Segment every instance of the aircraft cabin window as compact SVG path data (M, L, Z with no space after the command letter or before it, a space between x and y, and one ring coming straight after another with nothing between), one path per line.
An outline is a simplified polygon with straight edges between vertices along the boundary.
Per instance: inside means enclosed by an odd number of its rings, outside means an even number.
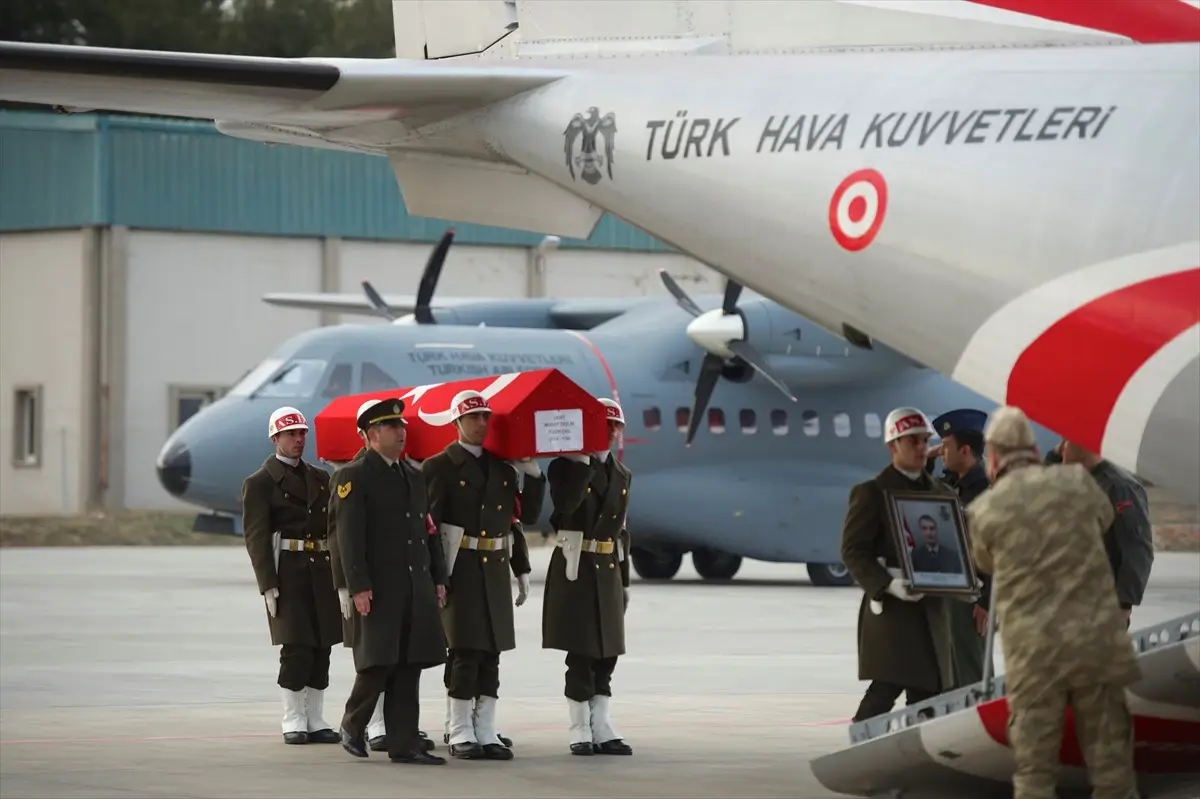
M298 399L312 397L318 383L327 366L327 361L316 359L296 359L291 361L255 391L256 396L265 398Z
M343 363L335 366L322 391L321 397L328 399L334 399L352 393L353 366L347 363Z
M643 409L643 427L647 430L658 430L661 425L661 415L660 410L656 407Z
M686 407L678 407L675 412L675 420L677 428L681 432L686 433L689 425L690 415L690 409Z
M771 420L772 432L776 435L782 436L788 434L788 421L786 411L779 409L771 411Z
M707 413L710 432L714 434L723 434L725 431L725 418L723 410L716 408L710 408Z
M880 417L874 413L867 413L864 417L864 424L866 435L872 438L881 438L882 428Z
M362 362L359 393L381 391L401 387L399 383L389 374L372 362Z
M833 422L835 435L839 437L848 437L851 433L851 424L849 415L845 413L839 413L834 416Z
M817 412L813 410L807 410L802 413L803 427L806 436L813 437L818 436L820 431L819 418Z
M739 419L740 425L744 434L755 434L757 429L756 422L756 415L754 410L750 409L741 409L739 412Z

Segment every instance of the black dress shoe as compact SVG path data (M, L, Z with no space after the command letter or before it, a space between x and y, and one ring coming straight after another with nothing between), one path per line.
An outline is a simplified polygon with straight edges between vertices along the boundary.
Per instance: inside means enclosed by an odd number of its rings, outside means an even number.
M356 757L365 758L369 756L366 747L365 742L361 736L355 738L343 728L340 731L340 741L342 746L347 752Z
M445 758L435 755L430 754L424 750L419 749L413 751L391 756L389 758L391 762L401 764L432 765L443 765L447 762Z
M426 752L432 752L435 748L435 744L424 731L419 731L418 734L421 744Z
M511 750L500 744L484 744L483 749L485 759L494 760L509 760L513 759L513 754Z
M340 742L341 736L330 728L319 730L308 733L308 742L312 743L335 744Z
M476 742L469 742L460 744L450 744L450 753L452 757L463 759L484 759L486 755L482 746Z
M386 735L381 735L370 738L369 743L369 747L371 751L386 751Z
M498 734L497 733L497 737L502 745L506 747L511 749L513 746L512 740L505 736Z
M287 732L283 733L283 737L286 744L294 744L292 745L307 744L309 741L309 736L307 732L301 731L295 732Z
M572 755L587 756L591 756L595 753L593 745L591 742L583 742L579 743L574 743L570 744L570 750Z
M632 755L633 752L632 747L627 744L621 739L613 739L594 746L596 754L607 755Z

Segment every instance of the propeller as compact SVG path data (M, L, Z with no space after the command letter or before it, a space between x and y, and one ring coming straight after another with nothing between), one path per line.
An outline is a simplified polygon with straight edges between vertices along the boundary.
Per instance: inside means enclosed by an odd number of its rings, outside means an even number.
M669 274L665 269L659 269L659 275L666 288L680 307L695 318L687 326L687 335L705 351L695 389L685 445L690 446L707 408L712 393L727 363L740 361L751 367L792 401L797 401L784 382L768 369L765 358L748 341L745 320L737 306L743 287L735 281L727 280L721 309L703 312Z
M455 234L454 228L448 228L431 253L424 268L417 292L413 315L417 324L436 324L431 309L431 303L447 255ZM360 283L369 301L379 314L389 321L394 322L398 318L390 307L369 281L365 280Z

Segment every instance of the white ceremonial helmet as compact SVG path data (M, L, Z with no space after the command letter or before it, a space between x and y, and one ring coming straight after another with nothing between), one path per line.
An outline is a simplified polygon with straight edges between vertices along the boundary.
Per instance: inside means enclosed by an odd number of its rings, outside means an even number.
M309 426L303 414L296 408L289 406L284 406L273 412L269 421L269 437L273 438L277 434L290 429L301 429L308 430Z
M625 420L621 406L614 400L607 398L600 398L599 402L605 406L606 410L606 419L609 421L614 421L624 425Z
M362 416L365 411L383 401L379 399L373 399L363 402L357 409L355 417L356 420Z
M885 444L903 436L918 434L934 434L933 427L928 418L918 409L911 407L901 407L889 412L885 422Z
M480 392L472 390L465 390L457 393L451 401L451 423L463 416L476 413L492 413L486 400Z

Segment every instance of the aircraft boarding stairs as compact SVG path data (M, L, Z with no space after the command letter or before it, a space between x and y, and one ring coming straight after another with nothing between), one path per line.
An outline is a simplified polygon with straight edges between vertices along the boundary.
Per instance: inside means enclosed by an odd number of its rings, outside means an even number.
M1008 712L1003 676L990 676L995 637L993 613L987 638L984 679L977 684L849 726L851 746L813 760L813 774L829 790L856 796L908 799L1011 797L1012 755L1005 736ZM1200 612L1186 615L1131 633L1144 678L1127 691L1135 722L1135 760L1142 799L1164 796L1200 798ZM1063 765L1059 787L1060 797L1091 796L1069 709L1060 760Z

